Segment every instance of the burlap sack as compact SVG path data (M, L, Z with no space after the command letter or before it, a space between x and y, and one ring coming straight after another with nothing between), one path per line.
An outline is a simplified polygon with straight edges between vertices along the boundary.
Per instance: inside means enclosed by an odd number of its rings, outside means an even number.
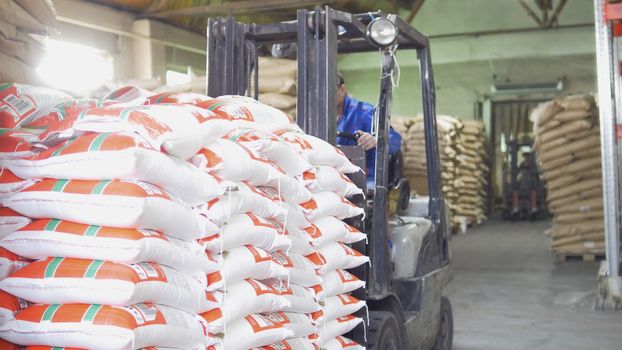
M596 150L599 152L600 143L600 139L599 135L591 135L593 136L580 140L558 147L546 150L539 153L539 160L543 163L551 162L558 158L563 157L567 155L571 155L579 151L583 151L583 154L587 149L587 151Z
M571 164L563 166L557 169L551 170L544 172L543 177L548 181L556 178L561 176L565 174L569 174L577 172L580 172L584 170L588 170L601 167L601 161L600 156L596 158L577 160Z
M601 230L595 230L593 231L576 235L572 235L566 236L559 238L554 238L552 242L552 248L562 247L566 245L570 245L581 242L586 241L598 241L604 239L604 232Z
M555 221L561 224L570 224L580 222L591 219L596 219L603 218L603 213L602 209L598 210L593 210L581 212L568 213L560 214L555 216Z
M558 113L553 117L553 121L566 122L571 121L588 118L588 117L592 117L593 111L589 110L577 109L567 109Z
M297 101L296 97L282 94L274 93L265 93L259 95L259 100L260 102L281 110L288 110L296 106L296 101Z
M587 120L576 120L574 121L565 123L558 127L541 134L537 134L536 138L538 139L540 143L545 143L550 140L557 138L570 133L582 130L588 129L592 126L592 122Z
M546 188L549 190L553 190L558 189L562 187L571 185L584 179L601 178L602 176L600 168L593 168L579 172L561 176L546 182Z
M559 254L575 254L579 255L584 254L603 254L604 252L605 244L604 240L584 241L579 243L567 244L558 246L553 249L553 251Z
M29 13L22 7L12 0L2 0L0 3L0 20L7 22L24 31L24 32L42 35L47 35L47 28L32 15Z
M580 191L578 191L567 196L552 200L548 198L549 209L553 214L556 210L564 206L568 203L572 201L579 201L600 196L602 197L602 186L596 187Z
M260 76L259 83L259 93L275 93L288 95L292 96L296 96L296 80L290 77L275 75L277 76L267 75L265 76Z
M572 195L573 194L580 193L581 191L590 190L596 188L601 188L602 184L601 179L586 179L588 180L583 180L571 186L554 191L549 191L548 196L549 201L553 201L557 199Z
M261 79L262 75L271 76L283 76L295 79L297 70L297 61L288 59L284 59L268 57L258 57L259 69L259 78Z
M569 214L576 213L599 212L602 214L603 206L603 197L596 197L580 201L569 203L561 207L556 210L556 214Z
M581 94L579 95L575 95L569 96L559 101L562 108L567 109L571 109L584 110L586 111L591 109L595 104L594 96L587 94Z
M560 157L545 163L544 162L540 162L540 169L545 173L569 164L572 163L573 159L572 155L565 155L567 156Z
M530 116L531 121L534 123L534 126L538 126L543 124L549 120L557 113L563 109L559 104L557 100L553 100L551 101L545 102L538 105L532 112Z
M601 219L593 219L571 224L561 224L554 221L551 229L551 233L552 237L561 237L574 236L599 231L599 232L604 230L604 221Z

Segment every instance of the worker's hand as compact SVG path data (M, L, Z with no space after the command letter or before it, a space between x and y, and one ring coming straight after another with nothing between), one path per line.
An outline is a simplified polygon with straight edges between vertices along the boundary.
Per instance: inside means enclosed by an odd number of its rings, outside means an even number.
M372 149L376 147L376 140L374 136L373 136L369 133L360 130L355 133L359 135L357 143L363 147L366 151Z

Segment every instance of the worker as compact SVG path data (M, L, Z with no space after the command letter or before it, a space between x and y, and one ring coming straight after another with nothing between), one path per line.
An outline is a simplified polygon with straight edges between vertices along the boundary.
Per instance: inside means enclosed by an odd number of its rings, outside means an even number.
M374 121L374 113L375 109L372 104L356 100L348 95L344 79L340 73L338 73L337 103L337 133L343 133L357 136L357 140L341 136L337 136L337 144L347 146L360 145L365 149L367 162L366 162L368 181L373 184L375 176L375 157L376 137L371 132ZM401 136L391 126L389 134L389 153L394 154L398 152L401 146Z

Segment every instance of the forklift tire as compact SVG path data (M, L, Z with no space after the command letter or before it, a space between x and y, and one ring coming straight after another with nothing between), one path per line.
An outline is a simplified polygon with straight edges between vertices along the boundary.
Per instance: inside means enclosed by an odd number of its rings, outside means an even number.
M448 298L441 296L441 304L439 318L439 329L436 341L433 350L451 350L453 342L453 314L451 304Z
M372 311L370 314L370 322L368 330L367 349L372 350L399 350L403 348L400 332L399 324L396 317L392 312L384 311Z

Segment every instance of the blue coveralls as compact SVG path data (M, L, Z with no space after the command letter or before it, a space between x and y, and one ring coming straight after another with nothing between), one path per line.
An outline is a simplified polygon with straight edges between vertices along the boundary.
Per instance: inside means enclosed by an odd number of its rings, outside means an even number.
M373 125L374 107L372 104L354 99L346 95L343 104L343 113L337 122L337 132L340 132L353 134L359 130L370 133ZM366 152L366 161L368 181L372 183L375 177L375 148ZM401 142L401 135L391 127L389 134L389 153L394 154L400 150ZM337 137L337 144L347 146L357 145L357 141L343 137Z

